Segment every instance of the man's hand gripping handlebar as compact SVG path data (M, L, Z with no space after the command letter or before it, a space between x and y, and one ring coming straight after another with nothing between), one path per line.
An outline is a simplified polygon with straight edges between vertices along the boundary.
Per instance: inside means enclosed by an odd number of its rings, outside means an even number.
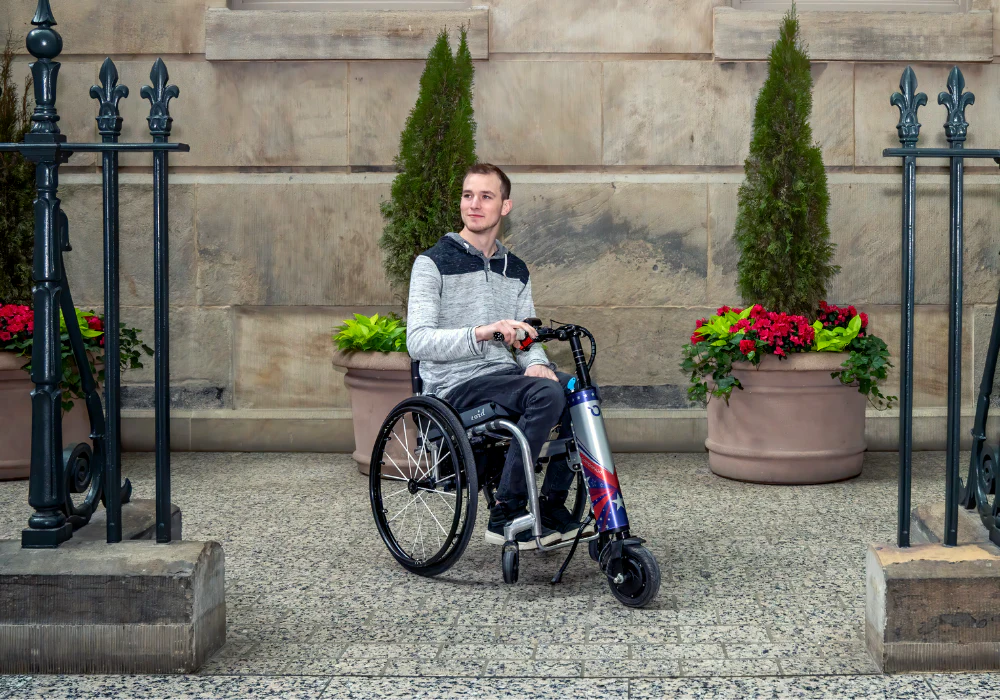
M520 339L534 338L537 334L535 328L527 322L511 320L502 320L491 324L477 327L474 332L477 341L497 340L513 347Z

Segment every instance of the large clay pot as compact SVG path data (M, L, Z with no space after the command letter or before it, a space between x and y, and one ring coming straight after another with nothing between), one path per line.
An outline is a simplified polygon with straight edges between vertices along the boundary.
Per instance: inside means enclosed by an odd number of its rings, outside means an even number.
M344 381L349 390L356 450L351 455L357 463L360 474L368 474L372 450L380 428L390 411L401 401L412 395L412 384L410 376L410 357L405 353L358 352L346 353L335 351L333 366L347 369Z
M778 484L815 484L842 480L860 475L865 448L865 419L866 397L854 386L846 386L830 376L850 356L845 353L811 352L791 355L785 361L768 355L757 370L748 363L733 363L733 374L745 389L733 391L728 406L723 399L712 397L708 407L708 438L706 442L711 470L721 476L744 481Z
M31 429L31 393L34 387L29 374L21 368L31 360L9 352L0 351L0 447L0 480L27 479L30 471ZM90 424L84 402L76 400L73 410L62 415L64 446L81 442L89 442Z

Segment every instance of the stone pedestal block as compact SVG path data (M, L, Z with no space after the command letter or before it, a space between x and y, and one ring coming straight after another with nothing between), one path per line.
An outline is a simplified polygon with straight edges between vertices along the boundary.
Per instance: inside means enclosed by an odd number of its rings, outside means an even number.
M176 541L165 545L145 540L130 540L115 544L75 539L54 550L23 550L18 541L0 541L0 673L188 673L196 670L225 643L226 623L223 549L217 542Z
M912 531L922 539L935 541L915 542L910 548L899 548L893 545L871 545L867 554L866 642L879 669L886 673L1000 670L1000 548L990 542L975 512L960 510L960 540L957 547L944 547L940 542L940 531L933 535L934 522L942 523L944 519L931 508L917 508Z

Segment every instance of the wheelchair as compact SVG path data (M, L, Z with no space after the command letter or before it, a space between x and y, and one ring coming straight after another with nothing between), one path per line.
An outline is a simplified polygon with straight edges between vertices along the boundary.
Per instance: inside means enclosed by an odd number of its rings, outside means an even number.
M612 595L627 607L642 607L656 596L660 583L660 568L641 538L632 536L603 423L598 388L591 383L590 372L596 353L596 340L586 328L572 324L544 328L538 318L524 319L537 329L537 337L520 340L520 349L545 340L569 341L576 366L576 375L566 392L573 424L570 438L547 440L535 462L523 432L516 425L521 416L493 402L461 412L432 394L424 395L418 360L410 362L414 396L397 404L384 421L374 445L369 471L371 508L379 535L397 562L412 573L431 578L450 569L463 555L475 528L480 491L492 509L508 449L521 449L528 493L528 513L507 524L501 555L502 578L510 585L519 580L520 550L514 538L523 531L532 531L538 551L545 552L570 546L568 556L551 583L558 583L581 541L607 578ZM536 477L553 458L565 458L575 477L566 503L575 520L583 523L574 540L542 545ZM580 340L589 337L592 351L587 361ZM596 520L596 534L583 538L584 529Z

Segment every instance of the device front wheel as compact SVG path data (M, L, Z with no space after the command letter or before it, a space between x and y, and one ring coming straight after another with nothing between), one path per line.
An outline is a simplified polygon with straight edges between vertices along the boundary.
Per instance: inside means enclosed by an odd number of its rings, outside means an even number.
M504 544L502 552L502 569L504 582L508 584L513 584L517 582L519 574L519 550L518 545L514 542L508 542Z
M640 545L635 544L625 546L622 551L621 574L615 578L609 578L609 586L613 595L620 602L629 607L642 607L651 602L658 592L661 578L659 567L651 552Z

